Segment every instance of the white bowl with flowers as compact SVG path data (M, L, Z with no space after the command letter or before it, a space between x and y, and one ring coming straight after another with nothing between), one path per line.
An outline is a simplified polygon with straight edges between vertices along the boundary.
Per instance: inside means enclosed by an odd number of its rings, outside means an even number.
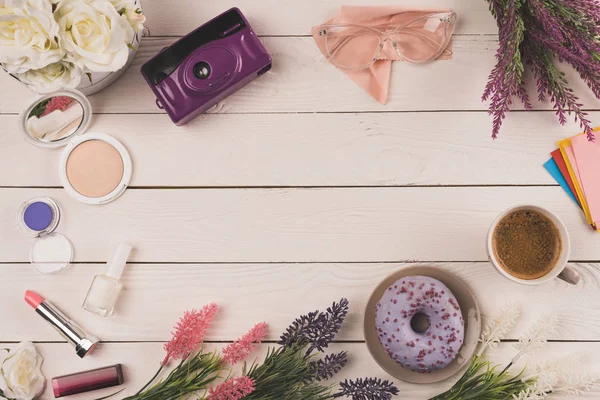
M60 90L77 88L85 94L92 94L104 88L117 79L126 69L133 60L140 43L145 21L139 0L0 0L0 64L2 68L34 91L40 93L49 93Z

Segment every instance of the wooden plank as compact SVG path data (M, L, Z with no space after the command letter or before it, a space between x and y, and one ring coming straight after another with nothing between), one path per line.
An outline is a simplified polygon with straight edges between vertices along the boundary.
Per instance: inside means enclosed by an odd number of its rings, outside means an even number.
M209 112L216 113L265 113L397 111L476 110L487 110L480 98L489 73L494 66L497 41L489 36L457 37L454 46L454 59L422 65L399 62L395 63L392 74L389 104L385 106L378 103L341 72L328 63L318 50L312 38L271 37L263 39L267 48L272 54L274 59L273 70L217 105ZM94 113L163 113L156 105L154 96L139 72L141 64L176 39L170 38L151 38L145 40L133 64L120 80L109 88L91 97ZM9 95L0 96L0 113L19 113L35 96L3 72L0 76L0 85ZM600 103L571 69L566 69L567 77L587 108L599 108ZM534 109L552 109L550 103L539 104L534 102ZM535 86L531 81L530 89L533 97ZM489 127L481 133L491 132ZM196 120L194 124L201 124L201 120ZM553 119L550 114L543 118Z
M312 26L323 23L336 14L342 5L379 5L390 6L389 0L373 0L366 3L360 0L335 0L329 1L311 0L300 2L289 0L268 0L256 1L252 0L224 1L208 3L199 8L194 0L170 0L162 2L148 1L143 2L144 12L148 19L147 25L152 36L182 36L231 7L239 7L247 17L258 35L308 35ZM456 34L497 34L497 28L485 2L474 0L448 0L442 4L434 0L404 0L399 6L408 9L453 9L459 16L459 22L456 29Z
M155 373L164 354L159 343L116 343L104 344L95 355L79 361L68 344L36 344L38 349L45 359L43 366L43 372L48 379L65 374L74 373L120 363L124 365L125 384L121 386L127 389L118 397L134 394ZM331 352L345 350L350 352L350 364L331 382L362 377L376 377L392 380L401 392L397 399L425 400L448 389L459 376L437 384L419 385L406 383L393 379L377 366L363 343L350 343L348 344L333 344L330 348ZM589 374L600 373L600 360L590 355L600 353L600 343L549 343L546 349L526 358L530 362L529 366L533 367L543 361L552 361L575 354L588 354L583 356L582 365L584 365L582 372ZM515 353L513 345L508 343L501 343L498 348L489 352L490 360L505 365ZM95 398L114 393L115 387L98 391L70 396L69 399L80 400ZM251 356L251 360L263 358L269 345L264 344ZM51 387L39 399L48 400L53 399ZM598 397L598 392L593 392L581 397L592 399ZM518 373L520 367L525 367L525 359L511 371ZM569 397L553 394L552 399L565 399ZM214 345L208 345L208 349L212 349ZM238 366L234 372L239 373ZM217 348L223 348L220 344Z
M422 187L414 188L286 189L130 190L116 202L101 206L91 206L76 202L60 189L0 189L1 219L14 222L0 228L0 252L5 262L27 262L32 241L20 232L15 219L21 202L36 196L52 196L62 205L64 217L58 230L71 239L74 245L76 261L106 261L108 243L123 240L137 247L133 260L148 262L228 262L397 261L402 260L437 261L482 261L487 259L484 242L489 226L501 211L517 204L535 204L550 209L563 219L571 234L573 260L599 260L598 234L586 225L581 212L559 187Z
M578 131L573 123L561 128L550 112L533 114L515 113L506 123L504 136L495 142L488 135L490 120L485 113L449 113L286 114L264 115L206 115L197 122L181 129L175 126L163 115L101 115L96 118L90 130L109 133L124 143L133 157L135 172L131 185L139 187L189 186L382 186L415 185L556 184L542 166L556 142ZM59 152L32 146L22 138L17 129L18 116L0 116L0 125L14 128L0 137L0 170L12 172L0 175L0 186L61 186L55 167ZM600 113L592 113L591 118L600 120Z
M333 302L345 297L349 299L351 312L338 339L343 340L363 340L363 313L372 291L384 278L408 264L235 264L172 265L168 264L129 264L123 279L126 289L119 301L116 316L108 319L97 317L80 308L94 275L105 273L105 264L78 264L57 276L42 276L26 264L0 265L0 281L7 283L3 287L3 298L16 306L0 308L0 320L13 322L3 325L0 331L0 341L30 340L41 341L60 341L60 337L22 301L25 290L35 290L104 341L166 341L170 336L170 329L186 309L197 308L214 301L221 307L214 330L209 335L210 340L232 340L259 321L267 321L271 327L268 339L276 340L295 318L316 309L323 310ZM485 316L494 316L508 303L522 308L523 316L508 338L517 339L541 316L550 313L559 314L562 328L552 339L561 340L600 340L600 312L596 306L600 301L598 264L574 264L584 278L578 287L571 287L558 279L548 284L534 288L516 284L502 277L486 262L433 264L457 275L471 287Z

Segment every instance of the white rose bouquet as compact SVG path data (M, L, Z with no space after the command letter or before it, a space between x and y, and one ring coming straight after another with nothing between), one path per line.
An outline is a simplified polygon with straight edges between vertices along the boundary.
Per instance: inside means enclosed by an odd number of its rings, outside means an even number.
M6 349L0 349L0 399L21 400L32 400L41 394L45 387L45 378L41 370L43 359L37 352L33 344L29 342L22 342L13 349L9 351Z
M139 6L139 0L0 0L0 66L39 93L45 93L78 86L84 74L89 75L93 72L114 72L124 67L128 60L129 52L139 40L145 19Z

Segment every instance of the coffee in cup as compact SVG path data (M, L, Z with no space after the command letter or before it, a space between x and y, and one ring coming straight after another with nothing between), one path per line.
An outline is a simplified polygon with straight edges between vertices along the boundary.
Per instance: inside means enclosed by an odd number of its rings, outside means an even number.
M490 260L499 272L508 278L519 283L533 285L547 282L554 278L558 277L574 285L579 281L580 277L577 271L567 265L570 253L570 241L567 229L557 216L549 211L539 207L525 205L511 208L502 213L495 221L488 232L487 249Z
M562 248L561 238L558 229L550 219L538 211L531 209L522 209L513 211L505 215L499 222L492 233L492 244L494 253L501 267L511 275L520 279L528 280L541 278L551 272L558 262Z

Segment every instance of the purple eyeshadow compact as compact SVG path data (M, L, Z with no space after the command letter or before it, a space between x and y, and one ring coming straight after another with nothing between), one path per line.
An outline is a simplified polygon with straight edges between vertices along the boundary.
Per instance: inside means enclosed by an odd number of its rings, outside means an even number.
M58 204L52 199L45 197L38 197L25 202L21 207L18 216L18 222L22 231L29 236L36 238L35 242L30 253L30 262L40 273L47 274L55 273L67 267L73 259L73 249L70 241L64 236L55 232L60 221L61 213Z
M19 214L20 225L24 233L30 236L38 238L53 233L60 221L60 209L57 203L50 198L38 197L25 202L21 207Z
M44 202L33 202L25 211L23 215L23 219L26 226L30 229L36 232L42 231L50 227L55 219L53 210L51 206Z

